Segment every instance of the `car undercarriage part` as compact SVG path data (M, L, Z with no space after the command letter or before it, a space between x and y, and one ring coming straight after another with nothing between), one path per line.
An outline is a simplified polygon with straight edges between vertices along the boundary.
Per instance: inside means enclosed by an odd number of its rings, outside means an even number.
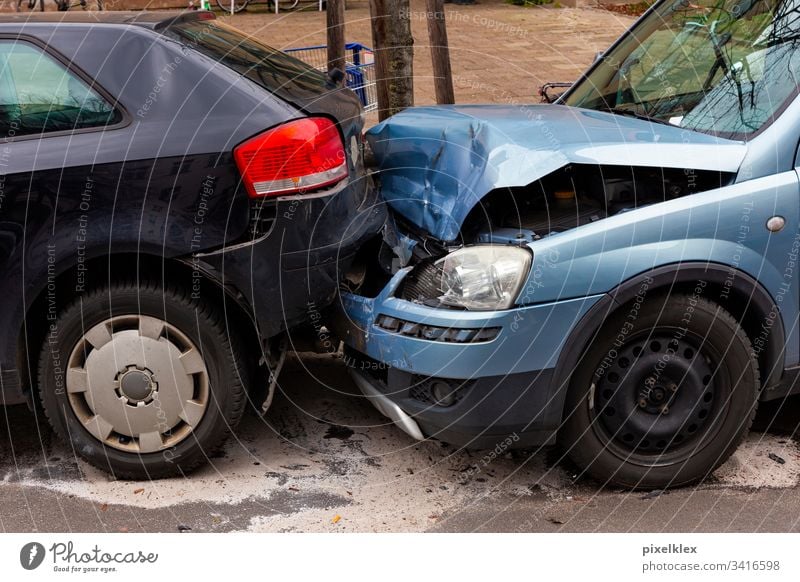
M288 350L286 337L282 336L277 342L271 342L267 350L262 357L259 364L266 366L268 372L267 379L267 387L265 399L261 406L261 412L262 416L266 414L271 406L274 397L274 393L278 383L279 376L285 362Z
M356 384L363 394L368 398L369 402L385 416L392 420L400 429L413 438L417 440L423 440L424 436L417 422L396 404L383 394L373 387L371 383L358 372L354 370L350 370L350 374Z

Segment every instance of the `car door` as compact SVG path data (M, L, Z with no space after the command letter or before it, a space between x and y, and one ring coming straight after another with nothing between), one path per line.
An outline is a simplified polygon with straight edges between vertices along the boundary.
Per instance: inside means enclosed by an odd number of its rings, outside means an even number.
M105 128L122 122L122 114L89 80L69 68L66 63L50 53L36 41L12 37L0 37L0 212L0 296L4 297L0 311L0 328L5 329L0 339L0 367L2 371L2 391L7 404L21 399L19 376L15 371L18 334L18 326L10 323L18 320L32 294L26 284L32 273L56 272L54 249L60 246L74 253L80 253L80 224L78 219L74 229L55 228L57 221L81 216L81 205L87 203L86 196L73 196L71 205L59 200L59 192L90 192L91 188L90 166L68 167L65 154L74 137L91 131L99 136Z

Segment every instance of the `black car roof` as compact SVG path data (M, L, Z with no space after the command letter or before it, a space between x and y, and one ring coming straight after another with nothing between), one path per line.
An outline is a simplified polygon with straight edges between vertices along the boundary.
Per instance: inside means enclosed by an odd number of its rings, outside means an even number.
M51 12L24 12L4 13L0 14L0 24L18 24L23 26L29 24L42 25L51 24L55 25L64 24L97 24L136 25L152 29L161 29L176 21L216 19L213 12L205 11L75 11L60 12L55 11Z

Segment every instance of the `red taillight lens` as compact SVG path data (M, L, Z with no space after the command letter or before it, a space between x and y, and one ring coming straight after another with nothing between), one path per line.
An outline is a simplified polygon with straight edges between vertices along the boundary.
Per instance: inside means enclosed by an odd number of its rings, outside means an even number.
M275 127L244 142L234 149L234 158L250 197L261 197L308 192L339 182L348 175L345 152L338 130L332 122L325 118L303 118Z

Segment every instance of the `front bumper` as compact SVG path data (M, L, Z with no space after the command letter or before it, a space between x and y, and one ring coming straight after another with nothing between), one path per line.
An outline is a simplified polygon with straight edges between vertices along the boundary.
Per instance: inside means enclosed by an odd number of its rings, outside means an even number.
M347 363L359 377L359 386L365 382L410 417L425 437L434 437L457 445L477 448L492 447L507 436L516 435L515 446L531 446L550 443L562 419L562 404L566 386L556 385L553 373L566 340L585 314L603 295L560 301L494 312L475 312L427 307L395 297L394 293L410 268L397 273L383 291L375 299L344 293L334 327L349 349ZM414 338L407 333L414 329Z

